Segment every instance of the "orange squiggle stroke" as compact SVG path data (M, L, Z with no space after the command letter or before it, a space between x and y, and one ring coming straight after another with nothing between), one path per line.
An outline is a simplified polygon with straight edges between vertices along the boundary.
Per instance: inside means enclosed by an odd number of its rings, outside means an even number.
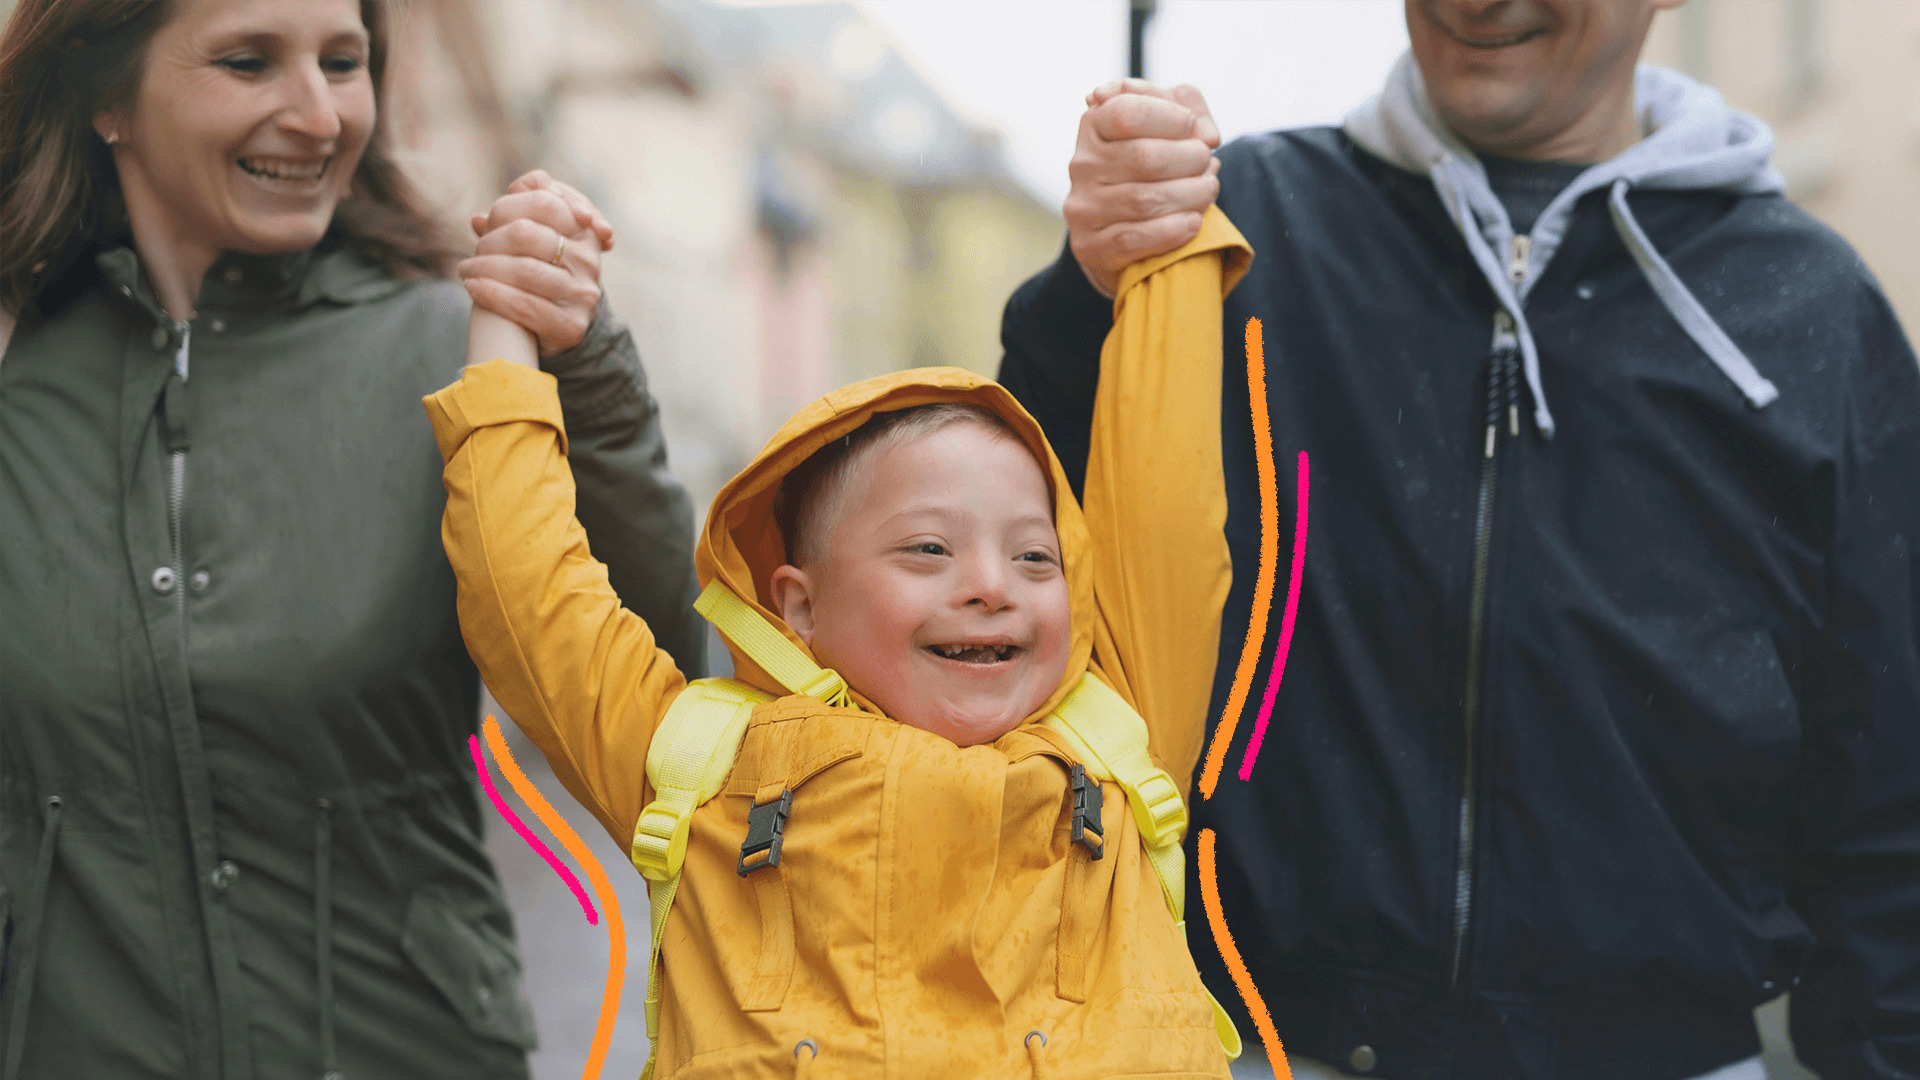
M1210 799L1216 788L1240 716L1245 707L1258 663L1271 610L1278 560L1278 536L1277 479L1265 381L1262 326L1258 318L1249 318L1245 333L1248 383L1253 428L1257 450L1257 468L1261 500L1260 523L1260 551L1254 599L1245 641L1227 702L1207 753L1199 785L1203 799Z
M582 1080L597 1080L609 1050L626 968L626 935L617 897L604 870L585 843L532 784L513 757L494 718L488 714L483 725L484 737L503 775L521 797L582 867L605 918L610 946L609 970L597 1026L582 1073Z
M1204 905L1210 928L1236 988L1250 1012L1277 1080L1291 1080L1291 1072L1277 1030L1226 925L1217 880L1214 831L1202 828L1199 835L1200 878Z

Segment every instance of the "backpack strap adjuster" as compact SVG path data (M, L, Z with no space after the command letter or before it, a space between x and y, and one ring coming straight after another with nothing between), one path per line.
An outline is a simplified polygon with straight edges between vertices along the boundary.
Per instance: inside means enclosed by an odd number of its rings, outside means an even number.
M1069 767L1069 777L1072 800L1071 840L1084 846L1095 860L1102 859L1104 852L1104 834L1102 822L1103 793L1099 782L1088 777L1084 765L1076 762Z
M784 788L779 798L764 804L757 804L749 811L747 836L743 842L737 872L742 877L762 868L779 866L783 840L784 826L790 814L793 792Z

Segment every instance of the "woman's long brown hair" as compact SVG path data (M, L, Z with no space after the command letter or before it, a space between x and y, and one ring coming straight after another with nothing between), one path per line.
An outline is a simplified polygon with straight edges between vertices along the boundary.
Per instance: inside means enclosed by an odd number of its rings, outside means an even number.
M170 0L19 0L0 40L0 310L17 316L35 307L50 284L62 279L89 251L126 233L125 209L111 153L91 126L97 112L131 101L138 86L147 45L169 15ZM360 0L361 16L371 38L369 66L379 112L375 130L328 230L329 238L361 251L399 277L444 276L461 252L390 155L386 135L385 71L389 41L386 0Z

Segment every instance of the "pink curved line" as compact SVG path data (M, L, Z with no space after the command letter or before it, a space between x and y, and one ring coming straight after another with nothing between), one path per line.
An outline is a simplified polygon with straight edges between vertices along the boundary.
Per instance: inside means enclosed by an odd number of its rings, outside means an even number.
M1261 706L1238 773L1240 780L1249 780L1263 741L1285 667L1295 624L1306 550L1309 501L1309 462L1307 453L1303 450L1298 456L1296 525L1288 595L1274 661L1263 694Z
M506 819L519 836L535 850L560 876L581 905L590 924L598 925L598 914L576 877L527 826L508 805L499 793L486 765L478 735L470 735L469 743L476 769L487 794L495 807Z

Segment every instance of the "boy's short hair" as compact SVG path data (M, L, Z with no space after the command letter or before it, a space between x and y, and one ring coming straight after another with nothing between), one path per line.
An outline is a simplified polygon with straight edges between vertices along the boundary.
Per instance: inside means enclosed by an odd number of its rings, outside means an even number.
M819 559L853 495L853 486L861 477L861 465L882 453L957 423L976 423L998 436L1018 440L1017 434L1003 418L991 410L977 404L945 402L878 413L848 435L821 448L786 476L774 506L775 519L786 542L788 562L802 568Z

